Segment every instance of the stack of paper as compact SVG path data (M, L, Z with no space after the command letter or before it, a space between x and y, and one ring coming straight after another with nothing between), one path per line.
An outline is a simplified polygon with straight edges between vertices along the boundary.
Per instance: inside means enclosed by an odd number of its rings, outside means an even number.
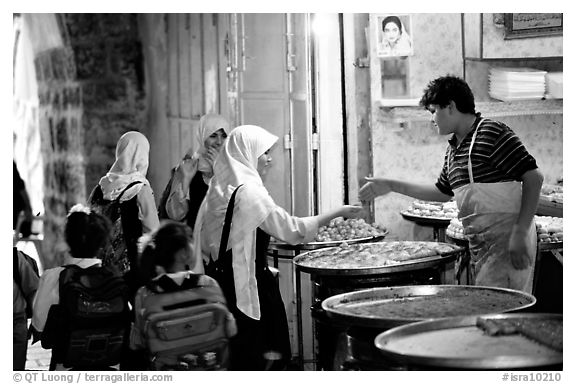
M546 93L547 98L562 99L563 97L563 72L549 72L546 76L547 84L546 89L547 87L547 95Z
M544 97L546 86L546 71L543 71L530 68L518 68L494 67L490 69L489 80L489 95L494 98L502 101L521 100L528 100L541 99Z

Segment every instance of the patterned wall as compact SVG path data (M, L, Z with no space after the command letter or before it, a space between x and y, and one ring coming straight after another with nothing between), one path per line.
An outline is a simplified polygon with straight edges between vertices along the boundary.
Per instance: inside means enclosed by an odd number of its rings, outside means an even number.
M412 20L414 55L411 59L410 66L409 88L413 97L419 97L429 81L437 77L448 73L461 76L463 72L462 57L462 39L460 14L412 14Z
M428 122L419 121L407 123L403 126L396 124L394 129L381 127L373 131L373 159L374 175L426 184L435 183L441 168L449 136L439 136ZM495 119L503 122L512 128L535 159L548 184L554 184L563 177L563 122L562 115L556 114L550 115L542 114L540 115L510 116ZM393 193L377 199L375 206L375 221L387 227L391 237L403 240L432 240L433 232L431 228L418 226L404 219L399 212L407 208L414 199Z
M504 40L504 28L502 14L497 14L485 13L483 16L483 58L511 58L536 57L563 56L563 36L538 37Z
M421 117L402 123L392 121L394 109L375 108L372 112L376 114L372 128L373 175L411 181L425 184L434 183L440 171L442 165L448 137L438 136L431 124ZM441 75L452 73L462 76L461 22L459 14L414 14L412 20L415 54L410 60L409 85L413 97L419 97L427 82ZM536 115L507 116L502 118L494 117L510 126L517 134L534 157L545 177L545 183L554 183L563 177L563 122L561 113ZM399 212L407 207L414 199L393 193L378 199L375 204L375 221L387 227L390 232L389 238L405 240L433 240L432 228L419 226L403 219ZM476 79L468 79L472 84ZM480 95L479 99L485 99L484 95ZM493 18L485 16L485 20Z

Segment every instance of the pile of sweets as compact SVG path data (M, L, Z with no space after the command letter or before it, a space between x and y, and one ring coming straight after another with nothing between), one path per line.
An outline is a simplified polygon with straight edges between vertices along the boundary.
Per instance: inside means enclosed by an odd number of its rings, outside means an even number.
M538 241L543 242L563 242L563 220L562 218L546 216L535 216L535 222L537 231Z
M368 224L363 218L355 219L346 219L339 217L330 221L329 225L320 227L317 235L315 241L320 242L349 240L379 236L386 234L386 229L382 226L378 224Z
M450 201L443 203L439 202L435 202L415 200L411 205L404 213L414 216L424 217L428 218L432 218L449 219L456 218L458 214L458 209L455 201Z

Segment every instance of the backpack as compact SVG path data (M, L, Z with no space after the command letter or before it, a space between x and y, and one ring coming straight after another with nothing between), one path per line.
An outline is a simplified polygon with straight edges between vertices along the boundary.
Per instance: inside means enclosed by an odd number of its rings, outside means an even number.
M13 278L26 301L26 307L25 311L27 318L31 318L33 313L33 306L31 301L24 295L24 291L22 287L22 279L19 267L19 253L23 256L24 260L28 263L35 274L38 278L40 275L38 266L36 260L31 257L25 253L19 250L15 247L13 247Z
M217 285L211 286L202 286L197 284L200 275L191 275L187 285L194 287L188 289L180 287L175 291L159 292L156 286L150 285L140 288L139 295L142 299L144 339L148 353L149 370L224 370L228 368L229 354L229 338L235 334L236 330L227 328L227 319L231 316L221 289ZM158 280L158 284L162 287L163 280L177 286L169 277L165 276Z
M52 347L56 363L61 363L66 367L84 367L89 368L111 366L118 364L124 347L128 341L130 322L130 310L128 304L128 287L123 278L116 275L107 267L94 266L87 268L82 268L76 265L67 265L61 272L59 278L59 286L60 302L50 308L47 322L42 337L42 346L47 349Z
M106 250L102 259L102 265L109 267L115 270L122 276L135 267L137 255L137 240L142 234L142 226L138 219L138 208L136 204L136 197L126 202L120 202L120 199L126 191L135 185L142 182L136 181L127 186L114 201L104 199L101 187L97 185L92 192L89 198L89 203L92 210L109 218L112 223L112 232L111 243Z

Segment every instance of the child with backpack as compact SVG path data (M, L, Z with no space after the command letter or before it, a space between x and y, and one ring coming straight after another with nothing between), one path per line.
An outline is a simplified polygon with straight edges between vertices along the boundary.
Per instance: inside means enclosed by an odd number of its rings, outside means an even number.
M137 291L135 302L135 318L130 337L130 347L135 350L145 350L145 369L152 370L224 370L228 368L228 339L236 335L236 326L234 318L227 308L225 299L217 282L207 275L195 274L187 269L187 262L195 259L191 248L192 231L185 223L166 221L154 234L141 238L141 268L148 273L148 283Z
M111 224L107 218L77 203L69 212L65 227L65 239L69 247L69 253L62 266L46 270L41 277L38 290L33 305L32 327L41 334L42 348L53 350L49 370L75 369L90 370L107 370L119 364L122 352L127 343L130 321L128 301L129 291L126 282L109 268L102 266L101 255L110 240Z

